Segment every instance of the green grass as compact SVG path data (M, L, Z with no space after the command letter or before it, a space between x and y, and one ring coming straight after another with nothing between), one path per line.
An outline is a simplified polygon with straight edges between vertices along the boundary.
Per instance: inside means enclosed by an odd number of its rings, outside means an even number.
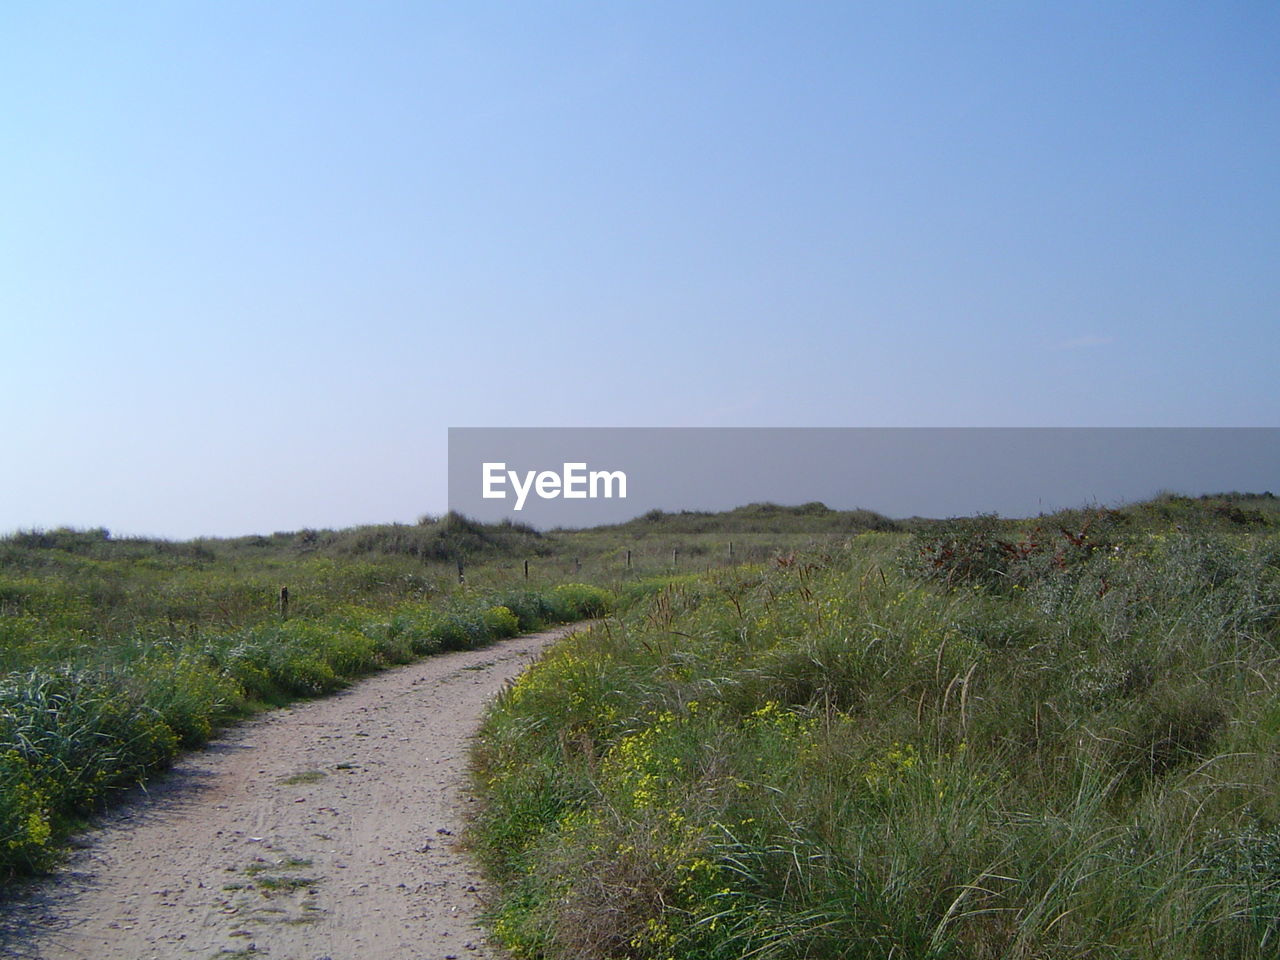
M265 872L286 870L300 869L311 866L313 862L309 859L290 857L275 863L262 862L255 862L246 867L244 871L248 876L256 876Z
M912 534L885 532L767 563L676 579L636 594L637 602L592 631L561 642L502 697L487 718L473 757L475 782L484 804L470 837L500 891L491 919L494 931L518 957L726 960L733 958L1258 958L1280 956L1280 545L1271 498L1167 498L1121 511L1076 511L1016 524L987 518L916 525Z
M449 517L402 525L177 543L110 536L105 530L31 531L0 539L0 876L50 869L69 830L226 724L270 706L326 693L380 668L618 609L621 618L565 646L511 691L488 722L478 758L487 805L475 835L505 894L495 918L499 933L524 955L613 957L864 956L1263 956L1274 944L1280 802L1272 793L1280 704L1273 695L1275 498L1223 496L1198 500L1167 496L1091 520L1085 511L1031 521L889 521L868 512L753 505L725 515L656 513L616 527L546 533ZM290 588L287 620L278 606L281 586Z
M670 515L614 529L542 533L514 524L482 525L458 516L341 531L317 530L185 543L112 536L106 529L27 531L0 538L0 876L44 870L56 863L66 833L125 789L165 769L180 749L199 747L222 726L261 709L332 691L368 672L441 651L471 648L508 636L606 612L618 596L628 603L693 572L816 542L835 542L859 520L836 512L757 506L749 529L735 535L735 554L730 559L725 528L701 515ZM280 587L289 587L287 620L280 608ZM466 584L458 584L458 560L463 561Z
M480 553L524 548L542 536L510 525L487 527L454 518L401 531L380 528L334 534L331 543L314 533L186 544L111 538L102 530L19 534L0 540L0 876L45 870L57 862L63 837L93 811L167 767L180 749L199 747L221 726L268 706L328 693L369 672L442 651L468 649L545 626L598 615L615 602L611 591L593 585L501 582L460 585L434 575L421 556L400 549L406 544L452 544ZM287 620L277 605L280 584L291 588Z
M279 876L264 874L255 875L254 883L255 887L264 893L287 892L312 888L319 883L319 879L314 877L289 875Z

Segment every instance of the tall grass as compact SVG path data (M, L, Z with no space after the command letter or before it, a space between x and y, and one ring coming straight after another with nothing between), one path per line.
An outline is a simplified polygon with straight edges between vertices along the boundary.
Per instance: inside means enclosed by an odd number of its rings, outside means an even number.
M627 602L658 588L652 578L676 583L684 570L728 562L722 530L676 530L657 538L613 532L541 532L516 524L483 524L454 514L403 524L177 542L111 535L106 529L26 531L0 538L0 875L46 868L58 858L61 838L87 814L167 765L181 748L199 746L222 725L262 706L325 693L370 670L442 650L459 649L559 622L601 615L620 593ZM769 512L771 532L739 540L737 555L767 556L786 541L787 510ZM283 620L277 601L282 585L290 589L289 618ZM465 567L467 585L458 585L459 563Z
M0 875L45 870L58 859L61 839L86 816L126 789L168 766L180 749L202 745L220 726L261 706L329 692L370 671L440 651L471 648L551 624L597 616L610 608L614 599L607 591L581 583L550 589L494 592L461 589L428 602L409 601L379 606L331 603L325 613L288 619L260 618L229 629L160 635L148 630L107 643L87 633L60 643L56 602L45 620L30 612L41 608L28 602L28 616L7 623L9 673L0 676Z
M475 782L485 801L471 836L501 892L491 916L496 934L520 957L607 958L1151 958L1272 957L1280 954L1280 634L1280 544L1269 525L1211 516L1204 526L1181 522L1197 507L1174 503L1181 516L1160 518L1154 506L1136 520L1074 513L1018 526L987 520L929 526L916 535L866 534L846 549L672 582L627 612L557 646L502 697L488 717L474 755Z

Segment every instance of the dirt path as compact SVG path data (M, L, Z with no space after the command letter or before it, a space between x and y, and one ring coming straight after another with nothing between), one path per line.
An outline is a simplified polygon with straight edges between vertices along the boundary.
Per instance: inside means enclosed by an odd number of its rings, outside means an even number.
M332 697L275 711L232 731L208 749L179 761L172 774L108 817L100 830L89 832L55 881L36 884L0 907L0 956L49 960L175 960L264 956L270 960L433 960L501 957L476 926L482 883L458 847L465 818L466 751L485 704L549 642L575 629L566 627L477 650L437 656L373 676Z

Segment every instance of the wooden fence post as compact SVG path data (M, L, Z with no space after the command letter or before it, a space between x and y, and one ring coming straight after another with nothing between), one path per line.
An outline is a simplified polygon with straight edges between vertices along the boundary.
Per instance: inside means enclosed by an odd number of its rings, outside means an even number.
M289 591L287 586L282 586L280 590L279 599L279 605L281 620L288 620L289 604Z

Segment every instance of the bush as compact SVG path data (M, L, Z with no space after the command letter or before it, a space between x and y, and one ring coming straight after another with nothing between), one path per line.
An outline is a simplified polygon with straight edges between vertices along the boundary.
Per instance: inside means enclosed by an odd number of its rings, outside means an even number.
M31 767L14 748L0 755L0 871L11 873L17 870L32 872L44 869L50 865L55 848L51 844L52 831L48 798L38 785Z
M505 606L498 605L490 608L484 615L484 625L490 637L497 638L503 638L515 636L520 632L519 620L513 612Z
M495 602L511 610L516 615L521 631L534 631L542 629L555 618L556 612L546 595L542 592L530 590L500 592L495 598Z
M552 610L556 619L566 622L587 618L602 617L614 607L613 596L609 591L602 588L580 583L560 584L552 589Z
M487 638L486 628L482 616L465 611L445 613L435 621L431 629L431 635L438 643L441 650L459 650L470 649L478 645Z
M908 570L954 585L977 585L998 591L1024 589L1033 583L1065 575L1077 577L1098 554L1114 550L1119 544L1118 531L1126 519L1115 511L1100 510L1085 512L1067 511L1038 521L1027 530L1022 523L1002 520L993 514L953 519L931 525L913 537L913 554L907 562Z

